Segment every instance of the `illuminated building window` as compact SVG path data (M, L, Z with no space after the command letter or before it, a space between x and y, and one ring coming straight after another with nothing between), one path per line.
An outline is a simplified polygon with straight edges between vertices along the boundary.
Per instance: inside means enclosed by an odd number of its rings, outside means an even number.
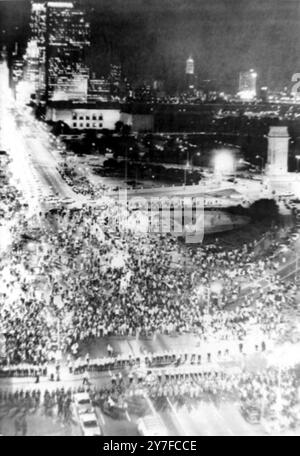
M93 128L97 128L97 124L95 123L93 123Z

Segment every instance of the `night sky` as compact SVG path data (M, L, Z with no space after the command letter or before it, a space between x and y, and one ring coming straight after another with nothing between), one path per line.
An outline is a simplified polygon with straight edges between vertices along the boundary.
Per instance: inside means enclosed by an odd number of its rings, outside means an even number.
M268 86L275 89L289 84L292 74L300 71L300 0L81 0L81 4L93 9L90 13L92 28L92 47L89 57L93 71L99 75L107 73L110 60L121 61L125 72L131 79L140 80L148 78L165 79L169 88L175 89L182 83L185 61L189 54L193 55L200 80L210 79L218 89L236 90L239 71L255 67L260 77L259 84ZM1 33L1 38L11 43L16 39L24 43L28 26L29 4L26 0L12 1L0 1L0 30L6 29L6 34Z

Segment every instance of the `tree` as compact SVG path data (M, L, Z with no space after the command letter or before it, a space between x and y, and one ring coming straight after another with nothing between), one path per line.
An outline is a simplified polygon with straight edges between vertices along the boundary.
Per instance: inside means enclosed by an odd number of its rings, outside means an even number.
M117 121L115 124L115 132L119 134L121 134L123 130L124 124L122 121Z
M122 131L122 135L125 136L129 136L131 133L131 126L129 125L124 125Z
M266 220L271 221L278 218L279 216L279 209L277 203L272 199L261 199L256 201L250 206L249 211L251 216L253 220L257 221Z
M111 158L109 159L104 161L103 166L103 167L108 168L116 168L114 169L118 168L118 162L115 160Z
M56 136L58 136L62 134L69 134L71 131L70 127L64 122L62 121L57 121L59 122L55 122L53 126L52 133Z

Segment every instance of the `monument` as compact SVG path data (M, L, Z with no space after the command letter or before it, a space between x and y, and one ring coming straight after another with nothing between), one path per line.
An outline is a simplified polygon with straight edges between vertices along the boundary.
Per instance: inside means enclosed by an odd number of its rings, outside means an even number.
M288 128L284 126L272 126L269 131L268 138L268 157L266 169L266 174L270 176L282 176L287 174L288 170L288 159L289 141L290 137L288 132Z

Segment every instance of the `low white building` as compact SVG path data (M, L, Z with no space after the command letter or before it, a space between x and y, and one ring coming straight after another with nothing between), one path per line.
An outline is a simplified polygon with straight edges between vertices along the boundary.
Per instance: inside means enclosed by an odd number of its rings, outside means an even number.
M120 107L118 103L107 103L95 102L85 103L65 101L54 101L49 103L48 108L47 106L46 120L56 122L61 121L67 124L72 129L77 129L82 130L89 129L94 130L107 129L114 130L116 122L120 120Z

